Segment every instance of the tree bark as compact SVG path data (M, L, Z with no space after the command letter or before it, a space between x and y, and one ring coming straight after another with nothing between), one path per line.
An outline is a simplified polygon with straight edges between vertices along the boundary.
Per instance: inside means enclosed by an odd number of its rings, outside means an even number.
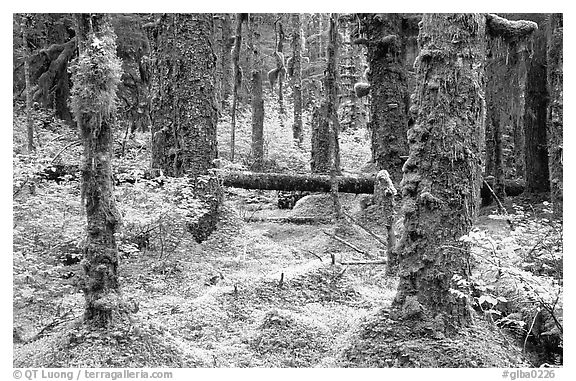
M497 197L501 200L505 197L504 182L503 153L503 147L502 136L505 122L503 113L508 112L507 102L510 97L503 89L511 89L510 84L506 83L507 60L507 44L499 38L494 39L488 39L488 49L489 53L486 65L486 76L487 80L486 89L486 109L487 113L486 120L486 172L485 176L494 176L494 185L493 190Z
M337 15L330 16L329 37L327 49L327 67L325 73L324 79L326 94L321 105L314 110L312 120L312 138L311 169L313 173L329 173L333 172L337 175L340 171L339 134L339 125L337 113L339 103L338 98L338 46L337 41L338 37L337 22Z
M298 146L300 146L303 140L302 123L302 94L301 90L302 84L302 77L301 58L302 54L301 50L302 42L302 31L300 14L296 13L291 15L292 19L293 36L292 45L292 49L293 53L292 58L292 76L291 74L292 81L294 105L293 138Z
M116 56L115 36L110 26L108 15L79 14L77 18L79 30L84 31L79 35L80 56L77 70L74 76L71 103L84 145L82 168L82 199L86 209L87 225L87 236L82 263L85 274L85 280L83 288L86 302L84 316L86 320L97 326L109 326L122 309L118 271L118 251L115 237L121 217L116 207L112 177L112 146L113 114L115 110L114 98L121 75L121 62ZM92 73L99 73L98 78Z
M408 127L408 110L409 104L408 79L404 63L403 51L404 38L402 34L402 16L398 14L369 14L363 17L362 26L367 38L369 72L368 79L370 86L371 104L369 128L372 136L372 155L378 169L387 169L394 183L399 184L402 178L402 166L405 160L401 157L408 155L408 147L406 135Z
M251 45L252 59L252 135L251 150L253 163L252 170L261 172L264 159L264 139L263 135L264 113L263 87L262 82L262 72L263 62L261 52L261 36L260 32L261 24L261 15L252 13L250 16Z
M230 95L231 89L231 84L230 80L232 77L231 52L233 44L231 22L229 13L223 14L222 27L222 35L223 45L222 58L221 60L223 77L222 86L222 106L224 106Z
M211 14L164 14L150 33L154 36L151 40L153 58L156 63L152 82L153 154L153 168L159 168L168 176L178 177L186 175L192 177L195 195L206 204L208 211L195 222L189 225L189 229L199 243L205 240L216 227L218 219L222 197L217 181L209 174L214 165L213 160L217 158L217 142L216 138L217 110L215 102L215 58L212 39L213 19Z
M405 230L401 241L400 280L394 306L400 319L415 319L428 323L433 332L448 333L455 327L468 325L471 321L470 308L464 291L460 294L450 291L457 288L455 275L466 278L468 274L469 247L458 239L469 232L477 213L482 178L481 173L485 110L484 97L484 64L486 53L485 15L476 14L426 14L423 18L419 36L420 52L417 62L417 88L415 94L416 123L408 132L410 155L404 166L402 189ZM454 42L454 36L458 36L458 43Z
M546 14L532 14L527 16L533 21L538 23L539 28L534 34L533 54L527 65L527 74L525 94L524 124L525 146L525 160L526 190L531 193L548 192L550 188L548 164L547 136L546 132L547 122L548 95L546 81L547 77L546 60L547 43L546 38Z
M279 110L280 114L284 114L283 93L283 80L285 76L286 71L285 66L283 47L285 39L285 35L283 30L283 26L281 22L278 22L277 26L278 30L278 36L277 47L276 51L281 55L281 59L279 58L277 59L278 79L278 83L279 87L278 90L278 98Z
M563 15L561 14L552 14L549 16L548 37L547 66L549 102L548 109L547 128L551 198L553 205L553 210L556 216L562 217L563 207Z
M155 64L152 88L152 110L153 130L152 168L161 168L166 176L178 177L188 174L195 176L206 174L213 166L211 162L217 157L216 131L216 111L214 103L214 56L211 44L211 30L201 30L212 25L212 20L208 21L204 14L168 14L161 17L155 33L156 37L151 41Z
M235 156L235 140L236 118L236 112L238 100L238 90L240 89L242 81L242 71L239 63L242 34L242 24L247 14L239 13L236 16L236 27L232 55L233 73L234 77L233 88L233 98L231 112L231 130L230 153L230 161L234 162Z
M26 101L26 116L27 134L28 142L27 146L29 154L35 152L34 137L34 124L32 114L33 105L32 100L32 92L30 76L30 58L31 54L28 45L28 31L30 20L30 16L26 14L22 16L21 24L22 32L22 41L24 53L24 69Z

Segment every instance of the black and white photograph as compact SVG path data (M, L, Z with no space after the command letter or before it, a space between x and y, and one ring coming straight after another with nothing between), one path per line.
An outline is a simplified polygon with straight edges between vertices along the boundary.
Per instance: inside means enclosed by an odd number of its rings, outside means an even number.
M12 13L12 125L11 138L12 180L12 355L13 379L165 378L176 379L178 368L379 368L369 379L387 381L385 368L497 368L488 379L562 378L564 363L563 192L563 13L351 13L333 13Z

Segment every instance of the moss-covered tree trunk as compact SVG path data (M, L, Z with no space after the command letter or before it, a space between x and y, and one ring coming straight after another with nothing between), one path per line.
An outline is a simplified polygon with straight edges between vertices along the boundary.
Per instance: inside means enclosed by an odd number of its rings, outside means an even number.
M87 216L87 236L82 263L85 272L84 293L86 302L85 307L85 319L97 326L108 326L121 310L120 286L118 276L118 250L115 236L121 217L116 207L112 177L112 145L113 115L115 111L115 96L121 73L121 62L116 56L115 36L110 26L109 16L101 14L96 15L78 14L77 19L79 28L83 33L79 35L80 57L73 78L74 86L72 90L71 106L82 137L84 148L82 167L82 196Z
M563 208L563 44L563 14L551 14L549 17L547 62L548 88L549 96L547 132L548 140L549 165L551 198L555 215L561 217Z
M153 168L159 168L168 176L178 177L186 175L193 179L195 195L206 204L207 212L199 218L198 222L188 226L198 242L205 240L216 227L221 203L221 192L216 179L210 176L210 169L214 167L213 160L217 158L217 142L216 138L217 112L215 101L215 56L213 50L213 20L211 14L164 14L151 29L151 48L153 60L155 64L152 80L152 158Z
M251 76L252 86L252 128L251 151L253 163L251 168L256 171L262 170L264 158L264 139L263 135L264 113L263 87L262 80L262 75L263 61L261 51L261 15L253 12L250 16L249 28L250 38L251 61L252 71Z
M311 169L313 173L340 173L340 158L338 136L339 130L339 126L337 114L338 106L338 45L337 14L330 17L330 23L327 50L327 65L324 80L324 86L326 94L320 106L315 108L312 118L311 155Z
M32 98L32 88L30 76L30 50L28 46L28 30L30 22L29 20L30 16L28 14L24 14L21 21L22 39L22 44L24 56L24 68L25 86L26 108L26 118L28 145L28 152L31 153L35 151L34 138L34 123L32 115L32 109L33 105Z
M402 17L398 14L368 14L362 18L363 30L367 38L369 72L368 77L371 99L370 121L368 127L372 136L372 149L373 159L379 169L387 169L394 183L399 184L402 178L402 166L405 160L402 156L406 156L408 152L408 146L406 138L406 132L408 128L408 110L409 104L408 79L404 63L402 29Z
M301 50L302 44L302 35L301 16L297 12L292 15L292 27L293 31L292 48L292 62L291 73L293 93L294 107L293 137L298 146L301 144L303 139L302 124L302 77L301 58L302 54Z
M486 53L485 16L478 14L427 14L423 16L419 39L421 50L417 60L417 86L415 94L416 123L408 132L410 151L404 170L402 189L405 232L402 237L398 291L394 303L403 319L415 318L429 322L432 331L449 332L451 327L469 324L471 318L467 299L463 295L450 291L457 288L455 277L467 278L468 273L469 247L458 239L470 231L477 212L480 191L485 109L484 94L484 64Z
M550 188L548 164L547 136L546 132L547 122L547 111L548 101L546 59L547 46L546 35L546 15L542 14L527 15L529 19L538 23L539 28L534 34L533 54L527 65L527 75L525 93L524 126L525 146L525 161L526 191L531 193L548 192Z

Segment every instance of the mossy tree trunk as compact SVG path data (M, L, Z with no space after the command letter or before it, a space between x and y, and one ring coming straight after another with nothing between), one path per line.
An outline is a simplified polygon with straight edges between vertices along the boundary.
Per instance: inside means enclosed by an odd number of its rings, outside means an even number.
M464 278L468 276L469 247L458 239L469 232L477 212L480 192L485 110L484 95L484 64L486 53L485 16L478 14L427 14L423 16L419 39L421 50L417 62L417 86L415 94L416 122L408 131L409 157L405 165L402 186L404 221L404 232L401 243L399 285L394 304L401 318L427 321L432 331L447 333L455 326L467 325L471 320L469 306L465 295L450 291L458 288L455 276ZM459 36L456 43L453 36Z
M262 170L264 158L264 139L263 135L264 113L263 87L262 80L262 75L263 61L261 51L261 32L260 32L262 20L260 14L250 13L249 27L251 59L252 74L251 72L252 90L252 130L251 151L253 163L252 170L257 171Z
M471 321L468 289L459 285L459 280L466 281L469 275L470 246L460 238L469 233L478 210L482 179L482 155L484 147L485 121L485 66L488 36L522 36L532 33L537 25L525 21L511 22L493 15L471 14L427 14L423 17L418 39L421 50L416 62L417 84L413 108L416 123L408 131L410 154L403 168L402 193L404 220L404 231L401 242L399 284L394 304L394 312L398 318L422 323L423 332L442 334L453 333L457 327L468 325Z
M551 198L555 215L561 217L563 209L563 14L559 13L549 15L548 38L547 66L549 102L548 109L547 128L550 178Z
M297 12L292 15L292 27L293 31L292 42L292 61L291 74L293 91L294 109L293 138L299 147L303 139L302 124L302 75L301 58L302 54L301 50L302 44L302 35L301 16Z
M330 25L327 49L327 66L324 79L324 86L326 94L320 106L315 108L312 118L312 130L311 169L313 173L340 173L340 158L338 138L339 130L339 126L337 114L338 106L338 44L337 15L332 15L330 19Z
M23 14L21 20L22 40L24 67L25 86L26 108L26 120L28 144L27 143L28 152L31 153L35 151L34 138L34 123L32 113L33 104L32 99L32 88L30 76L30 50L28 46L28 30L30 22L30 16L27 14Z
M71 106L82 137L84 148L82 167L82 197L85 207L87 219L87 236L82 263L85 272L84 293L86 302L84 316L86 320L97 326L108 326L122 310L118 272L118 250L115 236L121 217L116 207L112 177L112 145L113 115L115 111L115 95L121 75L121 62L116 56L115 36L110 26L109 15L79 14L77 18L78 26L83 33L79 34L80 55L77 68L73 78L74 86L72 90Z
M188 176L193 180L195 195L206 204L207 212L199 218L198 222L190 225L190 230L198 242L205 240L215 228L218 220L222 195L217 181L210 173L210 169L214 167L213 160L217 158L217 142L216 138L217 112L215 97L215 56L213 50L213 21L212 14L164 14L150 30L152 58L155 63L152 79L152 129L153 141L152 158L153 168L160 168L165 175L175 177Z
M532 193L548 192L550 188L548 164L547 133L547 112L548 102L546 56L547 49L546 32L546 14L533 14L527 15L529 19L538 23L539 28L534 34L533 54L527 65L527 75L525 93L524 126L525 146L525 161L526 191Z
M367 39L369 72L367 78L370 84L371 106L369 127L372 137L372 149L373 159L379 169L387 169L394 183L399 184L402 178L402 166L405 160L401 157L408 155L408 144L406 138L406 134L408 127L408 109L409 105L408 78L404 64L402 28L402 18L400 14L368 14L362 17L362 27Z

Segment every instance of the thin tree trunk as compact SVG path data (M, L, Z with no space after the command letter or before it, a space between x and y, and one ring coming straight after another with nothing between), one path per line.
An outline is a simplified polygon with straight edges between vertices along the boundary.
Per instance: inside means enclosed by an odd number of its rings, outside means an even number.
M336 23L333 19L339 17L335 14L330 20L330 28L335 27L329 30L329 41L327 49L327 66L324 79L326 95L320 106L315 108L312 118L312 134L311 169L313 173L340 173L340 159L338 139L339 127L337 112L338 108L338 76L337 72L338 64L338 46L337 42L338 34Z
M73 83L71 105L83 139L84 149L82 168L82 198L85 206L87 219L87 238L82 262L86 278L83 289L86 301L84 318L97 326L109 326L122 310L122 306L118 273L118 251L116 241L116 234L121 217L116 207L112 177L112 152L114 100L121 73L121 62L116 56L115 36L110 26L110 19L108 15L79 14L77 18L78 28L82 33L78 34L80 50L79 64ZM101 72L100 82L93 82L92 72ZM92 93L86 97L87 91Z
M242 32L242 24L247 14L239 13L236 16L236 26L234 44L232 55L233 72L234 76L233 89L233 99L231 111L231 129L230 152L230 159L233 163L235 159L235 147L236 113L238 98L238 92L241 86L242 80L242 74L239 62L241 46Z
M302 35L301 19L300 14L294 13L292 16L293 37L292 44L293 57L292 62L292 80L294 107L293 138L298 146L300 146L303 140L302 125L302 90L301 92L302 82L301 57Z
M223 48L221 61L222 67L223 78L222 87L222 106L224 106L230 95L231 89L232 68L231 61L231 50L233 45L232 34L231 22L229 13L224 13L222 21L222 34Z
M30 58L31 54L28 45L28 39L29 15L25 14L22 18L22 23L21 23L23 43L24 53L24 67L26 102L26 120L27 128L28 148L28 152L31 153L35 151L34 140L34 124L32 114L33 103L32 100L32 92L30 76Z
M250 38L251 42L250 46L252 58L252 96L252 139L251 148L253 164L251 168L255 171L262 170L264 158L264 144L263 134L264 112L263 87L262 80L262 69L263 65L261 51L261 36L260 32L261 24L261 15L252 13L250 16Z
M547 126L549 161L550 184L551 190L551 198L553 205L553 209L556 216L562 217L563 205L563 44L563 15L561 14L551 14L549 17L547 62L548 76L548 90L550 97L550 101L548 107L548 120Z
M285 72L286 72L284 64L285 64L283 53L283 47L285 39L285 35L283 29L282 23L278 21L278 33L277 52L282 55L281 63L281 64L277 65L280 67L278 75L278 86L279 84L278 93L278 98L279 110L280 114L284 114L283 93L283 80L285 76Z

